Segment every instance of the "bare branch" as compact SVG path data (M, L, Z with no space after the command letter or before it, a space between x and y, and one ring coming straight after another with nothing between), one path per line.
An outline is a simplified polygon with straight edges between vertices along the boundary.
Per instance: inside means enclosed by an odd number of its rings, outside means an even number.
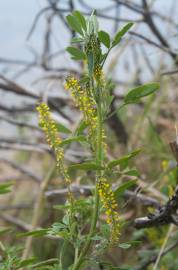
M23 174L30 178L36 182L38 182L38 183L42 181L41 177L38 176L28 169L25 168L17 164L13 161L9 160L5 158L0 158L0 162L7 164L13 168L19 171Z

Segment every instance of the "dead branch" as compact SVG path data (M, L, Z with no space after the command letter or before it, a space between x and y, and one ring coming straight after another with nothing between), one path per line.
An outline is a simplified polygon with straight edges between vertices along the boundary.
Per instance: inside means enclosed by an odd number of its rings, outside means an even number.
M28 169L25 168L19 165L13 161L10 160L5 158L0 158L0 162L7 164L13 168L17 170L28 177L29 178L30 178L36 182L38 182L38 183L42 181L41 177L40 177Z

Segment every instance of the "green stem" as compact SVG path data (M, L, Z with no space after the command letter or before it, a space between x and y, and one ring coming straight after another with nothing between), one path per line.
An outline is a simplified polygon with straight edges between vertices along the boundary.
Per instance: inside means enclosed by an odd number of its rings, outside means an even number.
M123 103L120 107L116 108L117 109L112 112L107 116L107 120L120 111L123 107L127 105L128 104Z
M99 202L99 198L97 188L95 190L95 207L93 215L92 222L90 230L85 246L83 248L81 253L72 270L79 270L81 265L83 263L83 259L84 260L89 248L91 243L91 239L95 231L96 227L97 220L98 218Z
M101 67L103 68L104 65L108 56L110 52L113 48L113 46L111 46L108 50L103 60Z
M88 235L86 242L80 254L78 259L74 265L72 269L73 270L79 270L81 266L81 265L85 259L85 257L90 247L92 239L91 239L96 229L97 219L98 221L99 207L99 197L97 185L98 178L100 177L101 172L98 172L96 176L95 193L95 206L92 218L92 220L89 234ZM99 99L97 111L98 115L97 136L97 145L96 160L97 164L102 165L102 125L101 106L100 99Z
M33 268L31 269L43 266L46 266L46 264L58 263L59 261L59 260L55 258L51 258L53 259L50 259L37 263L30 266L30 268Z
M4 253L5 251L5 247L1 241L0 242L0 248Z
M63 257L64 257L67 246L67 242L65 239L62 245L62 247L60 253L60 269L62 270L63 268Z
M74 265L76 263L78 259L78 255L79 251L78 247L75 248L75 252Z

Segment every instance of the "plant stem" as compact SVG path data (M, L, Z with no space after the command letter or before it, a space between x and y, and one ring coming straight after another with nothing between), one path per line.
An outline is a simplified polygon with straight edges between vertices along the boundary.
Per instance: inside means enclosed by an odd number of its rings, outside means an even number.
M77 246L75 249L75 253L74 264L77 262L78 258L78 254L79 250Z
M83 248L81 253L72 270L79 270L80 267L85 257L85 256L87 253L91 243L91 239L93 235L93 234L95 231L98 217L99 207L99 197L97 187L96 185L95 190L95 208L93 213L92 222L90 230L85 246Z
M74 265L72 269L73 270L79 270L81 266L90 247L92 239L91 239L95 231L98 218L99 208L99 197L97 185L98 178L100 177L101 172L99 171L96 176L95 191L95 206L92 218L92 220L89 234L88 235L86 242L80 254L78 259ZM97 131L97 145L96 158L96 162L98 165L102 165L102 123L101 108L100 97L99 100L97 108L97 116L98 120Z
M60 269L62 270L63 268L63 259L67 245L67 241L65 239L64 242L63 242L60 254Z
M4 253L5 251L5 247L1 241L0 242L0 248Z
M55 258L51 258L53 259L50 259L37 263L33 265L32 264L30 268L34 268L44 266L46 266L46 264L58 263L59 261L59 260Z
M168 231L166 235L163 243L161 247L160 251L158 255L155 263L153 267L153 270L157 270L158 269L158 265L162 255L164 251L167 244L169 238L173 230L174 226L172 223L169 227Z

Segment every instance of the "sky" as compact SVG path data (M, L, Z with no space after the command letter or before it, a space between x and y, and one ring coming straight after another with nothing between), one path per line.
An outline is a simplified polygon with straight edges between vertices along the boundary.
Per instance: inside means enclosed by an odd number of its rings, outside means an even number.
M44 24L44 20L40 19L38 24L37 29L34 33L33 38L29 41L26 40L27 35L32 23L35 16L38 12L40 8L45 6L46 2L45 0L0 0L0 43L1 41L0 57L6 57L15 59L20 58L31 59L32 55L28 49L28 46L34 47L40 49ZM85 2L87 2L95 8L99 7L103 7L108 5L108 0L89 0ZM172 0L162 0L158 2L158 7L162 13L166 13L166 12L172 1ZM127 10L126 16L129 17L129 11ZM62 29L59 30L62 32ZM60 34L63 35L63 33Z
M27 40L27 36L36 15L42 7L45 7L47 1L43 0L0 0L0 58L17 59L22 60L33 61L34 57L34 50L37 55L42 51L42 42L44 33L45 21L44 17L41 17L33 34L29 41ZM53 26L53 39L52 44L53 52L63 49L69 44L69 37L64 26L57 18ZM175 0L157 0L155 3L155 8L163 14L167 14L169 12L171 5ZM112 3L112 1L104 0L89 0L84 2L86 2L96 8L102 8ZM151 61L156 64L157 56L160 56L160 51L150 46L147 49L147 54ZM142 24L141 26L135 28L138 33L142 33L149 37L150 33L146 25ZM104 30L109 30L111 33L111 27L110 22L102 19L100 23ZM65 53L62 60L62 64L68 66L73 64ZM132 18L131 14L128 9L122 9L122 17ZM176 33L169 33L168 40L177 44L177 39L171 37ZM11 68L12 75L7 71L9 76L13 78L13 73L17 67L13 65ZM164 33L165 29L161 26L159 20L156 23L160 26L160 30ZM0 64L0 71L6 72L6 68ZM128 51L127 53L124 59L130 58ZM79 8L77 5L78 1L74 1L75 5ZM176 14L176 10L173 10L174 15ZM136 1L140 4L140 0ZM120 75L121 70L118 69ZM126 76L122 73L122 77ZM65 3L65 0L60 2Z
M44 17L41 17L33 34L29 41L27 40L27 36L36 15L46 4L46 0L0 0L0 58L25 60L31 62L34 58L34 51L38 54L41 52L45 23ZM69 43L69 36L64 26L57 18L53 27L53 51L55 52L65 48ZM39 75L35 69L35 73L29 73L27 77L23 77L17 78L16 76L18 67L14 65L8 65L8 69L3 65L0 64L0 73L6 74L8 78L14 79L29 88L31 87L31 83L34 79L34 75ZM127 79L128 73L123 70L123 64L130 60L130 52L126 51L118 62L117 69L115 72L115 77L122 80ZM173 1L178 3L178 1L172 0L157 0L155 6L157 10L166 15L170 10L171 5ZM147 55L151 62L156 65L158 56L162 53L156 48L148 46L147 51ZM104 0L88 0L87 2L95 8L101 8L108 6L108 2L112 4L112 1ZM72 62L67 54L63 54L61 59L59 61L59 66L72 66ZM3 103L14 104L14 95L4 95L4 93L0 93L0 98L4 97ZM137 32L139 32L149 37L150 33L147 27L143 24L137 28L135 28ZM112 30L109 21L101 20L100 23L103 29L111 31ZM175 47L177 47L177 38L171 38L176 34L170 32L167 38L169 42L175 43ZM131 13L127 10L122 9L122 17L131 18ZM146 69L144 73L146 80L149 80L149 73ZM156 21L160 29L164 33L165 29L160 25L160 21ZM171 11L173 17L178 12L177 8ZM141 66L144 59L139 59ZM132 71L134 71L134 61L132 64ZM35 89L34 84L31 88ZM140 4L140 0L136 1ZM75 5L78 1L74 1ZM78 5L77 8L81 9ZM16 96L15 101L17 102ZM65 2L65 0L60 2Z

